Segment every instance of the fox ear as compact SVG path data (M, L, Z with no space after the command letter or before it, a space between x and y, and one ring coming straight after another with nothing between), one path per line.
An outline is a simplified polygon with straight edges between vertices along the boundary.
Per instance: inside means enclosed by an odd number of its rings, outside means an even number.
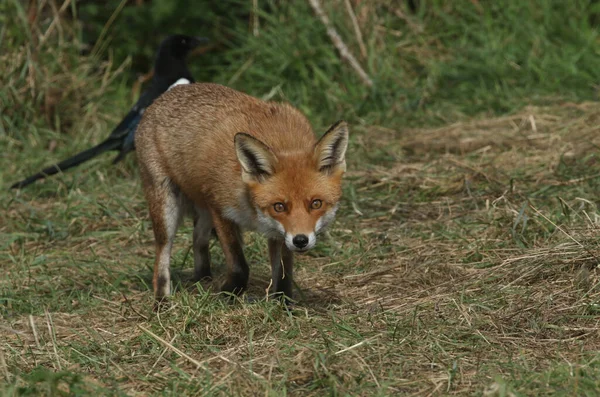
M277 161L276 157L273 153L264 143L250 135L245 133L237 133L234 138L234 142L237 158L242 168L242 178L244 182L255 181L260 182L274 173L274 167Z
M318 171L330 174L337 170L343 172L346 170L345 155L348 144L348 126L345 121L341 120L331 126L328 130L317 143L315 147L315 156L317 161Z

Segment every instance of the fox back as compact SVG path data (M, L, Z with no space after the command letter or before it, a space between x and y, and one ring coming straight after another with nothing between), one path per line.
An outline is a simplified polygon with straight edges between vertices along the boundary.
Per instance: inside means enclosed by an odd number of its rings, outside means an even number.
M175 87L157 100L146 111L136 134L136 145L145 194L149 205L157 247L157 258L155 263L154 286L157 299L169 294L169 257L173 238L182 216L186 211L194 217L195 278L210 277L210 267L207 249L210 230L215 227L229 266L229 273L223 289L229 292L241 292L246 286L249 272L243 255L240 229L256 230L268 237L271 262L281 269L281 262L289 262L289 269L273 275L275 291L291 297L291 285L283 281L288 271L291 283L291 251L307 251L315 245L317 234L333 220L341 195L341 182L345 167L345 153L348 141L348 131L345 122L338 122L318 141L309 123L301 112L287 104L265 102L237 91L215 84L194 84Z

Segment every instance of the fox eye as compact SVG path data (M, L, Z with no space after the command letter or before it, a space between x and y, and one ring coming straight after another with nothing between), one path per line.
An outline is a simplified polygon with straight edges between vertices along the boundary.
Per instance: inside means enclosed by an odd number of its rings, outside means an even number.
M273 205L275 211L279 213L282 212L284 212L286 208L284 203L278 202Z
M316 199L311 202L310 208L316 210L316 209L320 209L322 206L322 200L318 199Z

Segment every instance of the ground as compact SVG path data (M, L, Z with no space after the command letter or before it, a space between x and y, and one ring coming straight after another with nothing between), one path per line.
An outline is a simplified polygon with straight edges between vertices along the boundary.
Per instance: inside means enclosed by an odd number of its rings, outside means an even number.
M191 9L186 1L10 1L0 2L0 380L0 395L128 395L285 396L484 395L488 396L595 395L600 388L599 198L600 188L599 144L600 12L594 0L419 1L341 0L301 2L230 0L198 2ZM217 241L213 245L215 284L191 285L191 221L178 233L173 258L175 289L170 309L154 312L151 285L154 244L134 153L115 166L107 153L81 166L18 191L7 190L13 182L103 140L147 85L155 46L171 31L210 37L211 43L187 60L195 80L217 82L261 98L289 102L305 113L319 134L341 117L350 124L348 167L339 217L311 252L297 257L294 312L265 299L270 276L264 238L249 232L245 237L251 272L249 293L233 304L214 293L223 276L223 256ZM309 4L320 3L332 24L327 29ZM349 52L373 83L371 87L348 61Z
M297 257L295 294L298 302L292 314L264 297L269 280L265 240L256 234L246 234L251 276L247 299L231 304L216 295L211 285L191 285L191 226L189 220L178 234L173 263L177 287L170 309L157 313L152 310L151 273L154 241L133 157L112 169L106 156L76 171L41 182L26 191L2 193L0 219L1 269L0 376L5 377L4 394L151 395L399 395L593 395L600 388L598 314L600 307L597 191L600 181L597 165L599 103L566 103L546 107L529 107L508 116L472 119L435 128L388 128L358 124L353 129L342 207L337 220L311 253ZM222 275L222 254L217 242L211 247L218 280ZM21 166L2 160L8 176L22 177Z

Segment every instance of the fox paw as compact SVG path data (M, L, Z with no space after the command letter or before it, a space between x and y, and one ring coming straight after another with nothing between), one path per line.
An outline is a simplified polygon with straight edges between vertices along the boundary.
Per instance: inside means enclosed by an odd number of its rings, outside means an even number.
M153 309L154 312L164 312L170 308L171 307L171 303L167 297L156 297L154 302Z
M208 282L212 281L212 275L210 270L202 272L196 273L195 272L192 278L192 282L196 283L199 282Z
M240 274L234 274L228 276L226 280L221 287L221 291L237 295L239 295L244 292L247 286L248 278L247 276Z

